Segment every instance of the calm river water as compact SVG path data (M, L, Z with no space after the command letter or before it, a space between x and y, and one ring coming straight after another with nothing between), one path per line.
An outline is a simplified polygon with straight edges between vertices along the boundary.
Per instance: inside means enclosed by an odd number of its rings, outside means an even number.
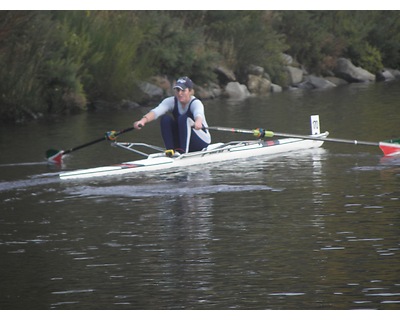
M101 137L105 131L125 129L146 110L132 109L79 115L48 123L33 123L22 126L2 126L0 130L0 286L0 309L275 309L400 309L400 158L384 158L379 148L326 142L321 149L303 152L195 168L125 177L61 182L56 174L60 171L104 165L132 159L132 155L111 147L105 142L71 153L61 168L48 166L43 160L45 151L50 148L70 148ZM311 114L320 114L322 131L328 130L332 138L379 141L400 136L400 82L353 85L325 91L294 91L241 101L214 100L205 102L209 125L250 129L261 127L279 132L306 134L310 132L309 118ZM120 140L145 142L161 146L158 124L153 123L143 130L122 135ZM248 139L252 137L238 134L213 132L213 142Z

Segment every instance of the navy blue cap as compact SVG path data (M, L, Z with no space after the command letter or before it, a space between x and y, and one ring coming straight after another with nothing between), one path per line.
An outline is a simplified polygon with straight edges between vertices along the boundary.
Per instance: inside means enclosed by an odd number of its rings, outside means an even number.
M174 85L173 89L178 89L185 90L187 88L192 89L193 87L193 83L191 79L185 76L186 77L182 77L177 80L175 86Z

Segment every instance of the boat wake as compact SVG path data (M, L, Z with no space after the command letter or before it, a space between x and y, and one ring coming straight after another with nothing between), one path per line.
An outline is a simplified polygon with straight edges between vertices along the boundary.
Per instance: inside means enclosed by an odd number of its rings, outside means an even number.
M106 196L115 197L158 197L162 196L166 197L189 196L206 194L225 193L240 192L263 191L283 191L280 189L276 189L263 185L235 185L222 184L218 185L196 186L184 185L186 186L175 186L169 185L161 186L157 185L137 186L112 186L102 187L82 186L69 188L64 191L71 195L81 197L91 197L95 196L102 197Z
M11 190L20 189L25 189L38 186L50 184L59 182L59 180L56 176L52 178L42 178L32 179L20 180L12 181L0 182L0 192L11 191Z
M43 161L39 162L32 162L18 163L0 164L0 167L9 167L26 166L34 166L38 165L42 166L44 165L48 165L48 162L46 161Z

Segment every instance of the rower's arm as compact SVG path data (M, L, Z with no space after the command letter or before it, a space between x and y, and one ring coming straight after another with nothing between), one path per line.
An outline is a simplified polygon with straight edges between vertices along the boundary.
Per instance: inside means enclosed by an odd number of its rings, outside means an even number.
M194 128L197 130L199 130L203 128L203 118L201 116L197 116L195 119Z
M135 129L140 129L140 128L145 126L148 123L155 120L155 113L152 111L151 111L146 114L139 120L135 122L134 123L133 125Z

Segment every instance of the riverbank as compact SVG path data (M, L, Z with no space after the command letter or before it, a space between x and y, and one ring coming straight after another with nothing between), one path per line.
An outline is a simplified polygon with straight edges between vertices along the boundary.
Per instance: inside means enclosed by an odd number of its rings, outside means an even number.
M342 58L338 59L335 66L330 73L324 76L320 76L308 73L304 67L294 62L293 58L288 55L284 55L285 64L284 68L286 76L286 82L283 86L271 82L271 77L266 73L262 67L253 65L248 67L246 76L239 80L234 71L223 67L216 67L213 71L217 74L218 82L212 82L201 84L195 84L195 91L197 97L204 100L217 98L242 99L252 96L266 95L281 92L285 90L323 90L353 83L372 82L391 81L400 80L400 70L385 68L378 73L374 74L362 68L355 66L350 59ZM142 103L124 101L123 104L128 104L131 106L138 106L156 101L173 94L173 82L167 76L154 76L147 82L141 83L140 87L146 97Z
M400 54L398 48L400 41L400 20L397 11L223 11L197 11L3 11L0 15L4 23L0 29L2 36L0 45L2 74L0 81L0 122L19 123L49 117L60 117L94 108L118 108L121 104L138 105L153 105L163 97L171 94L171 85L177 77L186 74L196 83L196 95L204 100L222 97L240 99L256 95L266 95L292 89L328 88L338 84L327 77L337 77L349 82L366 80L336 74L334 64L343 57L350 59L354 65L367 69L376 81L376 74L386 66L400 70ZM361 76L369 78L370 74L366 72Z

